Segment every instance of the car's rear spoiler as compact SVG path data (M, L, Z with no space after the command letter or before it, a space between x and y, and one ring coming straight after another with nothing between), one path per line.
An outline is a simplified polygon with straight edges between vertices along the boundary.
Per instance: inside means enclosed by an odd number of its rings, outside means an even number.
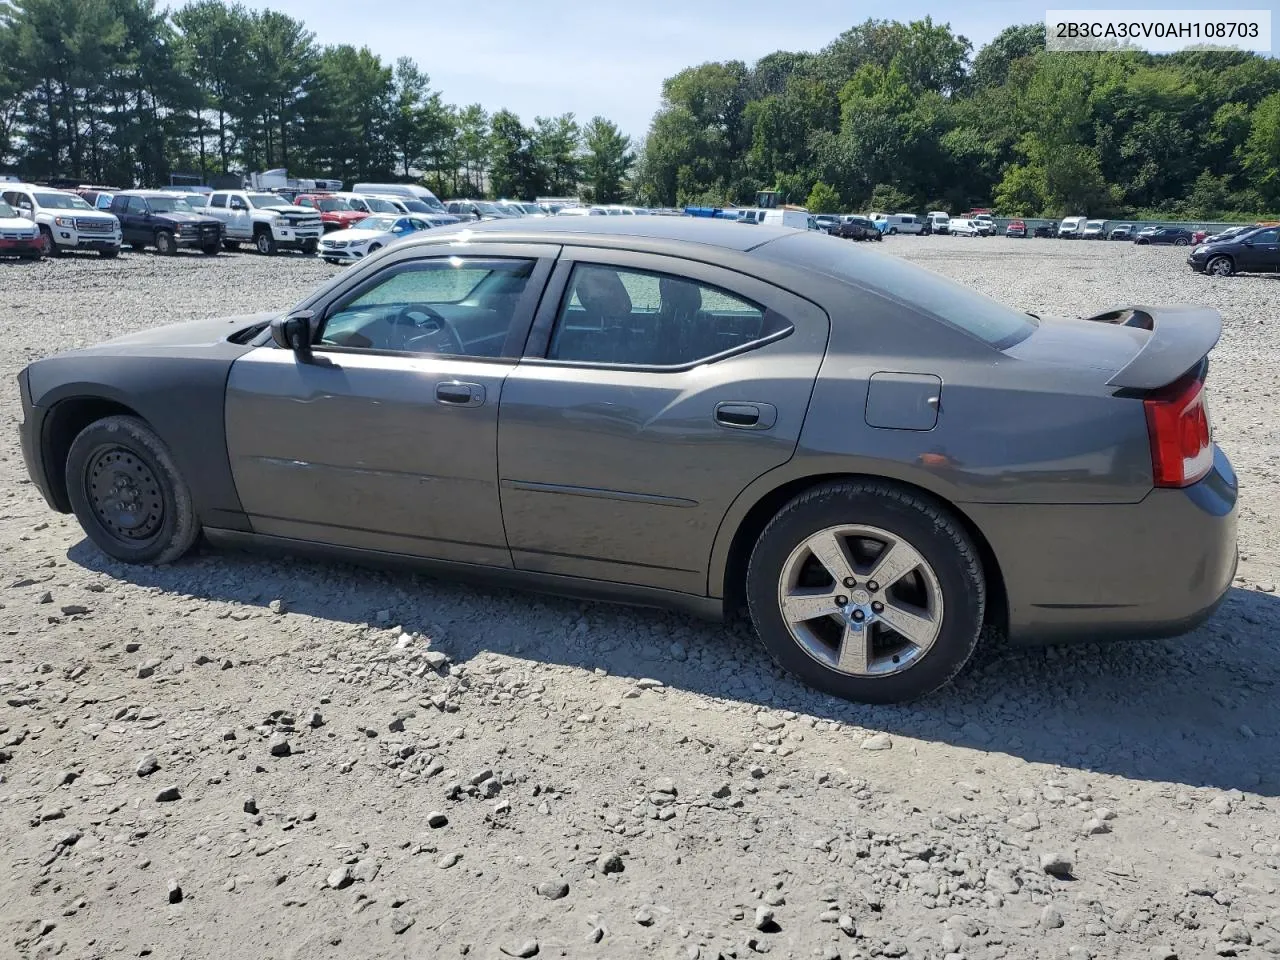
M1130 361L1108 381L1108 385L1123 389L1152 390L1168 385L1193 368L1214 348L1221 336L1222 323L1220 313L1213 308L1189 306L1150 307L1133 305L1114 309L1086 318L1092 321L1135 327L1150 331L1147 341Z

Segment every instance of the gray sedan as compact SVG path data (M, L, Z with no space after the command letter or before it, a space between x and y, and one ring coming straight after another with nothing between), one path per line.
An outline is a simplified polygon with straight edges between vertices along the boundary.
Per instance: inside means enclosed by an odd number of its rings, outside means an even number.
M90 539L113 558L140 563L176 562L202 534L211 544L254 545L376 563L399 561L519 587L726 614L746 609L770 654L814 686L846 698L882 703L918 697L949 681L969 659L986 625L1019 642L1177 635L1205 620L1228 590L1235 569L1236 477L1211 437L1205 398L1206 359L1222 328L1212 309L1134 306L1085 319L1044 319L1013 310L910 264L815 232L692 218L621 217L502 221L429 231L357 264L287 311L157 328L32 363L21 374L23 451L31 477L54 510L75 513Z

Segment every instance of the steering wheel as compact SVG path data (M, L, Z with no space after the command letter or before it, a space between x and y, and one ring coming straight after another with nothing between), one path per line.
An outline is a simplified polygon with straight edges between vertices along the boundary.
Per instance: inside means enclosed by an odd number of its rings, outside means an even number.
M467 352L463 340L452 322L429 305L414 304L403 307L392 320L392 325L404 331L401 335L402 348L411 351L463 355Z

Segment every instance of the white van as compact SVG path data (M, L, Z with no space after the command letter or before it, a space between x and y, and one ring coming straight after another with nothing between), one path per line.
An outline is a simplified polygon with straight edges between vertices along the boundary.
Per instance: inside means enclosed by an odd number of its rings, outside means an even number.
M983 235L984 230L976 221L965 218L952 218L949 220L948 231L951 235L958 236L973 236L975 237Z
M1087 220L1085 216L1072 216L1062 220L1058 229L1058 237L1074 239L1081 237Z
M396 196L420 200L434 213L443 214L447 212L443 205L433 192L427 188L417 184L357 183L352 186L351 193L377 196Z
M892 235L900 233L905 234L919 234L923 232L924 226L922 221L913 214L894 213L896 214L873 214L873 219L883 221L885 225L881 233Z
M950 217L948 213L941 211L932 211L927 214L926 220L930 227L932 233L945 234L949 232Z

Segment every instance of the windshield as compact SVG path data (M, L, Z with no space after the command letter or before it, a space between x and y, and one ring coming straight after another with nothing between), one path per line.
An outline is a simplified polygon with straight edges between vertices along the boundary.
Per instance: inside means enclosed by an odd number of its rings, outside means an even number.
M480 212L496 216L511 216L505 210L494 203L483 201L477 201L473 204Z
M398 221L399 218L395 216L370 216L360 221L356 228L361 230L390 231Z
M40 207L48 209L76 209L93 210L94 208L80 197L71 194L51 192L52 193L34 193L35 200Z
M152 213L179 213L192 214L198 212L187 198L160 196L152 196L146 198Z
M408 210L412 212L427 213L432 212L432 208L426 203L421 200L405 197L407 198L398 198L401 204Z
M875 290L892 299L911 306L941 322L964 331L996 349L1004 349L1026 338L1035 330L1035 325L1026 315L954 281L894 256L873 254L855 248L855 244L836 244L810 233L799 233L768 245L772 258L821 272L837 279Z
M1105 221L1099 220L1091 220L1086 223L1086 228L1092 228L1101 229L1103 226Z
M398 209L394 204L387 200L376 197L364 197L363 199L370 211L377 213L399 213Z
M18 218L18 213L14 208L4 201L0 201L0 219L13 219Z
M348 211L352 209L348 201L342 198L322 198L314 201L314 205L323 212L333 212Z
M252 193L247 195L248 200L250 205L256 208L265 209L287 207L292 205L288 200L275 194Z

